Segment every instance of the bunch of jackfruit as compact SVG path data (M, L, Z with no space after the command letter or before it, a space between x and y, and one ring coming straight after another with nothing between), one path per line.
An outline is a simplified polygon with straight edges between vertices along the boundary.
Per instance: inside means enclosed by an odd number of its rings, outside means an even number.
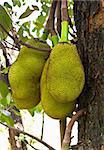
M17 59L12 65L10 68L9 73L9 80L12 92L12 96L15 104L18 108L23 109L28 109L34 107L41 101L41 103L46 114L53 118L60 119L65 117L70 114L74 110L76 102L77 97L79 96L82 91L84 85L85 79L84 70L79 56L75 45L68 43L58 43L52 50L50 54L50 56L48 51L38 51L34 49L23 46L20 51L19 55ZM48 44L44 42L37 39L30 39L27 43L33 46L40 48L45 48L43 49L49 48Z

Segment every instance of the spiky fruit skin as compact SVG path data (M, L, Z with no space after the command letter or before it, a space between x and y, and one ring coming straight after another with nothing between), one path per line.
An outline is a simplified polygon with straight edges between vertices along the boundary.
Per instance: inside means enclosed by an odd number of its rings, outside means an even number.
M39 103L40 99L40 83L39 85L41 75L43 68L45 62L49 54L47 53L49 52L42 52L23 46L20 51L19 55L17 59L12 65L10 68L9 73L9 80L12 92L12 96L16 106L21 109L27 109L31 108L35 106ZM27 43L33 46L40 48L49 48L49 46L44 42L40 41L37 39L30 39Z
M58 43L53 49L50 55L49 64L47 74L47 86L48 90L54 99L62 103L65 103L74 101L80 94L81 93L84 86L85 80L85 76L83 67L75 45L67 43Z
M75 101L69 103L63 104L55 100L50 94L47 88L47 82L46 80L47 76L47 72L49 60L48 59L44 67L41 78L41 103L46 114L52 118L57 119L61 119L69 115L70 114L71 114L75 107Z

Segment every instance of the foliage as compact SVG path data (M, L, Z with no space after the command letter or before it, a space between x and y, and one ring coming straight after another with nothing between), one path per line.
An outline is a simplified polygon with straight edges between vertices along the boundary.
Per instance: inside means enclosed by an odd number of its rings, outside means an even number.
M12 21L8 13L5 8L6 7L4 7L0 5L0 24L1 25L9 32L12 26ZM5 31L3 31L3 30L0 25L0 37L0 41L6 38L7 37L7 33L6 35Z

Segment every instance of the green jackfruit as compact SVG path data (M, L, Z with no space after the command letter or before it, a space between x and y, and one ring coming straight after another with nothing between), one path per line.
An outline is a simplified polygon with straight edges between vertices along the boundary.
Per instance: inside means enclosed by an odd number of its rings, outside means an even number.
M55 119L61 119L71 114L75 107L75 101L68 103L64 104L57 101L52 97L47 89L46 78L47 71L48 67L48 64L49 60L48 60L45 65L42 73L41 80L41 103L46 114L51 117Z
M72 44L66 43L60 43L54 47L50 55L49 64L47 72L47 86L48 90L54 99L62 103L65 103L73 101L79 96L82 91L85 81L85 79L84 70L79 56L77 50L76 46Z
M17 59L10 68L9 73L9 80L12 92L12 96L16 106L21 109L27 109L31 108L35 106L39 103L40 99L40 88L39 90L40 85L39 83L44 64L49 54L48 52L43 52L39 51L23 46L20 51L19 55ZM30 39L27 43L33 46L40 48L49 48L49 46L44 42L40 41L37 39Z

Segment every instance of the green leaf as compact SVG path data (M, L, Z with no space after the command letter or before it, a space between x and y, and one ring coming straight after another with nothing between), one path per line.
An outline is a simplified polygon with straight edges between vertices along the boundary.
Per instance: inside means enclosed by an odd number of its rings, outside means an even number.
M6 74L8 73L9 69L9 67L4 68L1 72L1 73Z
M49 7L45 4L43 5L42 6L43 11L47 14L49 10Z
M46 16L41 15L37 18L36 22L38 22L42 24L43 25L46 20Z
M17 6L16 5L20 7L21 7L21 3L20 0L12 0L13 4L13 6Z
M22 19L28 17L30 14L32 14L32 13L34 10L32 10L28 6L25 12L19 17L19 19ZM34 6L35 7L35 6ZM36 9L35 9L36 10ZM38 10L39 10L39 9Z
M6 115L2 113L0 119L2 122L6 122L8 125L13 126L14 126L14 121L11 117Z
M42 24L38 22L35 23L36 28L40 30L42 27L43 29L43 24Z
M27 32L30 37L30 22L26 22L23 24L22 25L19 29L17 34L19 35L19 39L23 41L24 42L25 42L29 39L28 38L27 36L23 36L25 31L26 32Z
M38 6L34 5L32 5L33 9L39 11L39 10Z
M10 99L6 98L2 98L0 101L3 106L6 106L10 104Z
M28 109L28 111L31 115L33 118L34 114L34 108L30 108L32 109Z
M0 80L0 93L3 98L5 98L9 92L9 90L7 85L4 80Z
M42 109L42 105L39 103L36 107L29 109L28 110L32 117L34 116L35 112L38 113L42 113L40 112L44 109Z
M4 2L4 6L7 8L13 9L12 8L12 7L8 2Z
M11 30L12 26L12 21L9 14L8 13L3 6L0 5L0 23L6 30L7 31L9 32ZM7 36L7 35L3 29L2 29L0 25L0 41L6 38Z

